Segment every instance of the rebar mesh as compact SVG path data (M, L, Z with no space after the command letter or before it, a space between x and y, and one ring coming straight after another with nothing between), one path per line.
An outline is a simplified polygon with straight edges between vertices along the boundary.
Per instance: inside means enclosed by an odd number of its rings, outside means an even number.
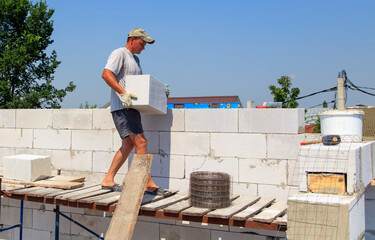
M192 207L208 208L213 209L224 208L230 206L230 185L231 187L230 175L226 173L216 172L201 171L197 171L190 174L190 199Z

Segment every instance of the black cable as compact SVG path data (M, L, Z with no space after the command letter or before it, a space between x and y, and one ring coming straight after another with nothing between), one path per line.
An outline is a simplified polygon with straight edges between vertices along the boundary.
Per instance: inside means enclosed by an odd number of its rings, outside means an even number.
M375 96L375 94L371 93L368 92L361 89L351 82L347 77L348 76L344 76L346 77L346 81L355 89L350 88L353 90L356 90L372 96Z
M367 87L356 86L359 88L368 89L375 90L375 88Z
M325 104L326 103L321 103L323 104L320 104L307 108L308 109L314 108ZM334 103L336 101L334 100L333 100L329 102L326 102L327 105L331 103Z
M289 100L282 102L284 103L282 104L287 103L291 101L298 100L308 97L321 93L327 92L334 91L338 88L337 87L334 87L320 91L309 94L304 96Z

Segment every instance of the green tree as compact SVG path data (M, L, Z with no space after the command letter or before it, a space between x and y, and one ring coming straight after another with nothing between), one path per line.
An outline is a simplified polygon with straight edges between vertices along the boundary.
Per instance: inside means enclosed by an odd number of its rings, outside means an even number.
M0 30L0 108L61 108L60 104L68 92L72 92L76 87L71 81L65 89L57 89L51 84L54 79L53 74L60 63L57 59L57 55L55 50L47 50L48 46L54 42L51 38L53 30L53 22L51 18L54 12L54 9L48 9L46 3L42 1L37 3L33 3L28 0L0 0L0 17L1 21Z
M282 87L277 87L273 85L270 85L269 88L271 91L271 93L274 97L274 102L283 102L288 101L281 106L284 108L294 108L298 107L298 103L295 99L297 98L300 92L299 88L290 88L292 85L290 76L280 76L282 77L277 80L278 84Z
M79 107L81 109L93 109L97 108L97 104L91 105L90 106L87 100L86 100L85 104L83 104L81 103Z
M328 108L328 104L325 100L323 103L323 108Z

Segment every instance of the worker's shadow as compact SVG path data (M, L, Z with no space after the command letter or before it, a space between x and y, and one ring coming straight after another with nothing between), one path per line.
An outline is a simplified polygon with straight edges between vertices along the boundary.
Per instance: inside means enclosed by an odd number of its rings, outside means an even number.
M170 153L171 141L171 129L173 121L173 117L172 110L168 108L167 114L159 115L142 114L142 124L147 142L147 154L153 154L153 159L151 169L151 176L155 183L160 187L164 188L169 189L170 185L171 159ZM134 149L129 156L128 166L129 168L134 154Z

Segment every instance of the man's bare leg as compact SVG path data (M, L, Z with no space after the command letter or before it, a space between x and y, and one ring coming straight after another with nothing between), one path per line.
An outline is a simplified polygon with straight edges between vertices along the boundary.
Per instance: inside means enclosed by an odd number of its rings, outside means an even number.
M132 135L130 135L131 140L132 139L135 146L135 153L138 154L147 154L147 141L143 133L142 134ZM154 190L159 188L152 179L150 173L148 182L146 186L146 191L154 191Z
M105 177L102 181L102 186L113 186L115 183L114 178L120 168L124 163L128 157L134 146L132 139L130 137L126 137L128 138L122 139L122 145L118 151L116 153L113 159L110 167Z

